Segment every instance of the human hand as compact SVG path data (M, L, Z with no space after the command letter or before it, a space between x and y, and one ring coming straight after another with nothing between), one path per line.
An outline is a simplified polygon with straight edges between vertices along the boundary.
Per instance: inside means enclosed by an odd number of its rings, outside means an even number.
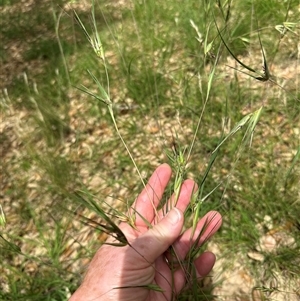
M69 301L104 301L108 300L119 301L148 301L173 300L174 296L178 294L186 284L186 276L181 264L177 264L176 270L170 268L171 263L177 260L184 260L189 250L200 234L199 246L216 232L221 225L222 221L221 215L214 211L208 212L198 223L193 238L191 228L182 233L184 220L183 213L189 204L191 196L196 187L194 181L190 180L184 181L176 206L165 215L166 208L156 211L158 205L171 176L171 168L166 164L162 164L153 173L146 187L138 197L129 213L135 215L135 229L123 221L119 226L129 242L127 246L119 247L104 244L97 252L91 262L82 284L72 296ZM211 270L215 262L215 255L210 252L203 252L194 262L198 279L206 276ZM109 238L108 243L117 242ZM171 198L168 206L175 200ZM162 291L155 290L150 288L158 288ZM145 220L149 222L153 227L149 228L149 224ZM173 252L169 252L172 245ZM175 252L176 256L174 261Z

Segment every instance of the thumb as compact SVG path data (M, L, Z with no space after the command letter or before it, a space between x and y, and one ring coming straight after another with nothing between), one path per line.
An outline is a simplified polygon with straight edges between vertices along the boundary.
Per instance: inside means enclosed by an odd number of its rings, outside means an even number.
M148 263L152 263L162 254L167 250L169 246L173 244L180 234L182 229L184 220L182 211L174 207L161 221L152 228L142 235L135 240L133 244L134 248L147 259Z

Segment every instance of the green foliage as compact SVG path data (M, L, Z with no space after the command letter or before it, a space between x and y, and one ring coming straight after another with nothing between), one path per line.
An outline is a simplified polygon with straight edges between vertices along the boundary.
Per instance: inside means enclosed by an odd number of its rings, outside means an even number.
M93 253L99 234L114 235L122 245L128 243L117 225L119 220L134 223L125 213L146 180L142 174L151 172L159 162L168 161L174 169L174 179L165 195L164 202L173 192L177 196L185 176L194 176L200 188L185 215L189 225L194 225L198 217L210 210L218 210L224 215L224 226L215 239L230 266L232 253L245 254L254 250L262 235L270 233L263 223L266 216L272 217L273 229L289 234L296 242L292 248L282 245L273 253L263 252L264 261L258 263L249 259L248 264L258 286L263 287L265 279L261 275L262 268L270 277L277 272L292 278L300 274L299 265L293 262L299 252L299 143L300 104L297 42L299 38L299 1L163 1L134 1L130 4L115 6L113 1L96 1L92 10L77 8L73 11L67 1L51 1L43 0L24 11L16 1L2 1L1 8L8 8L2 19L0 58L8 71L2 79L1 109L6 123L0 136L3 158L3 199L0 204L0 228L1 258L5 289L0 291L0 300L66 300L80 283L80 272L74 266ZM220 283L204 286L196 283L184 290L177 300L214 300L213 288ZM78 249L67 258L63 256L70 246ZM82 242L79 234L82 229L89 231ZM197 254L198 250L192 250L190 260ZM42 256L33 251L43 249Z

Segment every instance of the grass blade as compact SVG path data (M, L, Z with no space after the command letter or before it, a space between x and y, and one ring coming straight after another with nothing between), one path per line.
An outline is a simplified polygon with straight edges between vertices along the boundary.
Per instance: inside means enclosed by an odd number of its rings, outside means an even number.
M83 191L80 191L75 193L76 199L78 203L89 209L93 211L101 218L107 223L107 225L99 224L97 222L97 226L99 226L101 230L110 235L111 235L117 239L121 244L123 246L128 244L127 238L126 237L120 229L104 211L104 210L99 207L92 197L92 196ZM95 222L90 220L90 219L83 217L82 218L86 221L87 221L92 224L94 223L95 225ZM89 199L84 198L81 193L85 193L85 194L88 198Z
M288 170L285 176L285 184L284 186L286 187L288 179L292 171L296 165L296 164L300 159L300 146L299 146L297 151Z

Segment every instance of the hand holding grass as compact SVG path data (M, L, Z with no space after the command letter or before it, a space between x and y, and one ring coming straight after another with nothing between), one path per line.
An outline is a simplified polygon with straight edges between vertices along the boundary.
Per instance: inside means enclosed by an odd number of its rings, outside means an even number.
M191 196L196 184L191 180L187 180L183 183L176 206L165 215L166 208L156 211L171 176L171 169L166 163L156 169L145 188L137 199L130 214L135 215L135 229L126 223L121 223L119 227L127 238L129 245L122 247L118 247L110 245L103 245L97 252L91 262L86 275L81 285L69 301L116 300L144 301L172 300L174 296L180 292L186 283L187 277L183 263L179 264L178 261L183 262L191 247L201 233L198 245L200 245L215 233L221 225L221 215L216 212L208 212L198 223L194 235L191 228L181 234L184 221L183 213L189 204ZM206 276L211 270L215 262L215 254L206 251L193 262L199 278ZM107 243L114 243L113 239L108 239Z

